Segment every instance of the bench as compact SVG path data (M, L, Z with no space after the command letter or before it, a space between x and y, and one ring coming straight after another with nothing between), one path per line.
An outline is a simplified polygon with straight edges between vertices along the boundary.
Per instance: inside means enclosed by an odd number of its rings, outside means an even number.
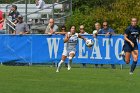
M35 4L27 4L27 14L29 14L27 17L29 18L27 19L40 19L42 14L46 14L48 18L50 14L51 16L53 12L53 4L46 4L45 8L46 6L46 9L42 10L41 9L37 9ZM22 16L27 15L25 13L26 9L26 5L24 4L14 4L18 7L17 11L19 11L21 15L24 15ZM0 8L2 11L6 13L7 12L6 8L8 4L0 4ZM61 4L55 4L54 7L55 10L61 10L63 7L63 5ZM11 6L8 6L8 12L9 10ZM33 13L31 14L29 13Z
M37 33L39 30L44 31L45 31L46 26L48 23L49 18L52 17L53 13L53 4L46 4L45 8L46 7L48 8L41 10L42 9L37 9L36 5L34 4L27 4L27 14L28 24L30 27L32 33ZM13 4L17 6L17 11L21 13L20 14L24 16L26 12L26 5L24 4ZM4 13L8 12L11 7L12 6L8 6L8 7L6 6L9 4L0 4L0 11L1 9ZM54 10L58 11L63 9L63 4L55 4L54 6ZM56 16L57 15L63 15L66 13L59 13L61 12L57 13L55 11L54 15ZM62 21L60 20L55 20L55 23L58 24L62 23ZM9 9L6 9L6 7L7 7ZM8 18L10 18L9 16Z
M54 7L54 9L62 9L63 8L63 4L55 4ZM34 8L37 9L35 4L27 4L28 9L32 8L30 9ZM19 8L25 8L27 6L24 4L14 4ZM6 6L9 4L0 4L0 9L6 9ZM50 7L51 10L53 8L53 4L46 4L45 7ZM9 7L10 7L10 6L9 5Z

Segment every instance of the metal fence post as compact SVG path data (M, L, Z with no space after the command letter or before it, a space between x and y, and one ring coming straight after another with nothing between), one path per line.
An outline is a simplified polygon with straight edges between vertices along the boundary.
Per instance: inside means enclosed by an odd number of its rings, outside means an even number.
M25 0L26 9L25 10L25 15L26 13L25 20L26 24L27 22L27 0Z
M54 18L54 12L55 0L53 0L53 6L52 15L53 20Z
M71 1L70 7L71 5L71 11L70 9L71 12L71 16L72 14L72 0Z

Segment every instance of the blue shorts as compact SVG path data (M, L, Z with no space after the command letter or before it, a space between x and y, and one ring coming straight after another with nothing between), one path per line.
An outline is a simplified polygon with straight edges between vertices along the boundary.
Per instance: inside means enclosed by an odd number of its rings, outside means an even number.
M130 43L126 42L124 44L124 52L131 52L135 50L138 50L138 46L137 42L134 43L134 47L132 47Z

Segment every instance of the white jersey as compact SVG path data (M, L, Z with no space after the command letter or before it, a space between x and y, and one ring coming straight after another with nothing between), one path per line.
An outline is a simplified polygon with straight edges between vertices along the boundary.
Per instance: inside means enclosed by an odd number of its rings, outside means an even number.
M76 46L78 42L78 33L76 33L70 37L68 41L67 43L66 41L67 46L67 50L76 50ZM70 35L70 32L68 32L68 35Z
M76 46L78 42L78 33L74 33L76 34L72 35L68 41L69 42L64 43L64 46L63 55L68 56L69 53L71 52L75 52L76 50ZM70 35L70 32L68 32L68 35Z

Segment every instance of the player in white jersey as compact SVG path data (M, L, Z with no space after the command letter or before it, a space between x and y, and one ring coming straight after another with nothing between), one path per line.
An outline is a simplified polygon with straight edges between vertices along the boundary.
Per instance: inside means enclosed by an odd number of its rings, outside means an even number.
M71 26L70 31L71 32L68 32L65 36L64 41L65 45L64 43L64 48L61 60L58 65L56 72L59 72L62 62L63 64L68 55L69 60L68 65L68 70L72 69L71 68L70 63L72 63L72 60L75 55L76 51L76 46L78 42L78 38L80 38L84 40L85 42L86 40L86 39L77 33L76 32L76 27L75 26Z

